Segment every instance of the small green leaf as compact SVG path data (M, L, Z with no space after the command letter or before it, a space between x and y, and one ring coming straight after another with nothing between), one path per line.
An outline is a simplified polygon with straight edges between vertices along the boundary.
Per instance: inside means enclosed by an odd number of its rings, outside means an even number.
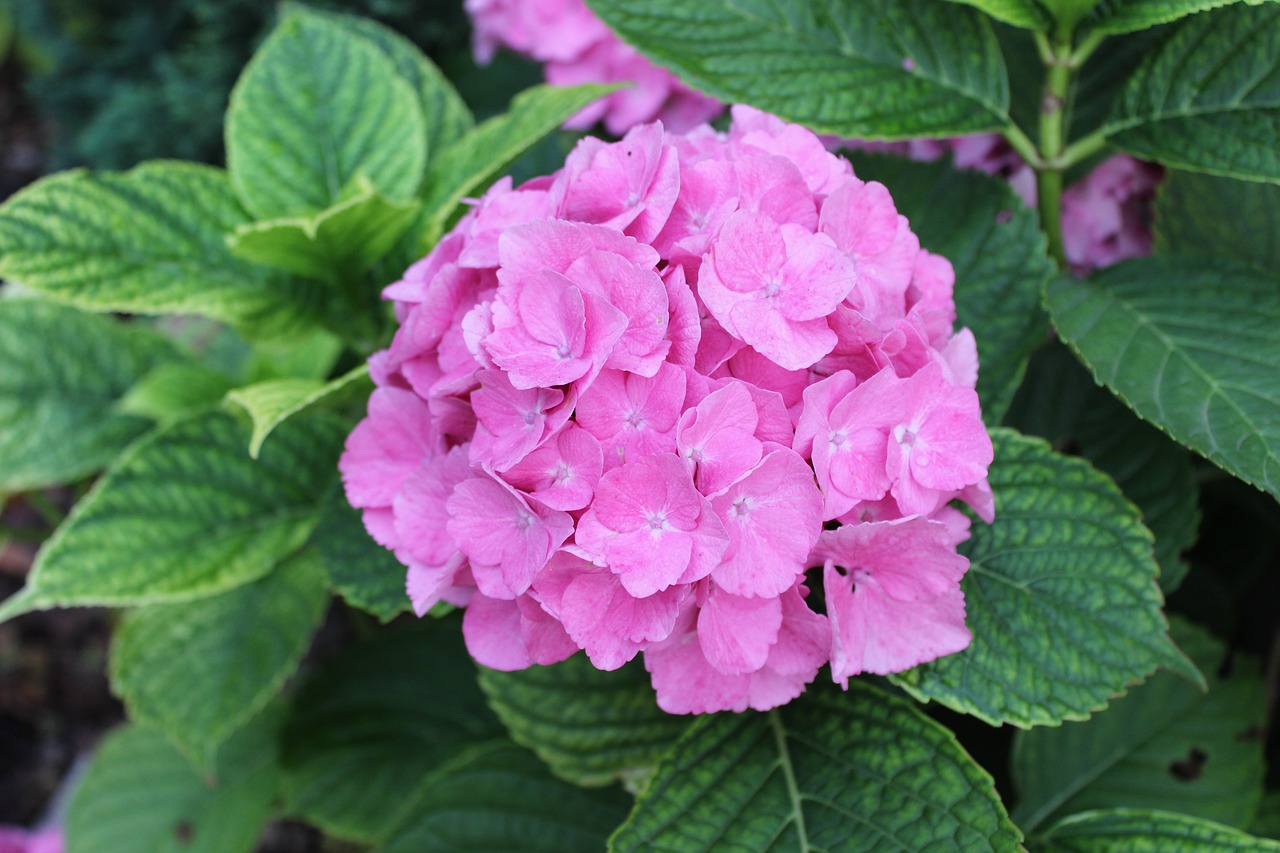
M1280 4L1266 3L1259 5L1236 5L1186 18L1148 58L1129 81L1102 130L1111 142L1135 156L1170 166L1247 180L1280 182L1280 73L1276 73L1280 52Z
M195 601L147 606L128 615L112 646L111 675L113 691L124 700L133 720L156 726L201 770L211 770L216 750L232 733L262 709L294 671L323 615L328 599L323 572L313 555L304 553L285 562L263 578L221 594Z
M1170 170L1159 186L1153 210L1156 254L1172 256L1197 256L1250 264L1272 276L1280 267L1280 185L1235 180L1202 174Z
M363 175L380 191L394 200L407 200L418 190L428 156L425 121L417 94L399 74L393 61L375 44L329 18L293 5L247 66L232 92L226 119L227 160L233 186L246 207L259 220L315 215L342 200L358 175Z
M123 173L68 172L42 179L11 198L0 208L0 275L56 299L90 310L159 314L199 314L264 332L304 321L314 310L313 299L300 291L293 280L232 256L223 236L249 221L222 170L194 164L155 161Z
M1088 363L1095 375L1141 416L1243 480L1280 496L1280 392L1275 367L1280 361L1280 281L1250 268L1225 262L1183 258L1152 258L1115 265L1084 281L1063 277L1049 282L1046 299L1061 337Z
M1031 30L1046 30L1052 26L1053 20L1038 0L951 0L972 6L1005 23Z
M673 70L683 82L728 102L745 102L820 132L875 139L954 135L1001 129L1008 124L1008 83L1000 51L987 20L975 10L935 0L845 0L835 3L813 0L715 0L693 4L680 0L592 0L591 7L620 35L652 60Z
M1091 31L1112 35L1136 31L1171 22L1192 14L1232 4L1240 0L1102 0L1087 23ZM1265 2L1265 0L1245 0L1251 3Z
M628 819L610 840L610 853L641 851L785 850L799 853L880 850L1020 851L1020 833L1008 820L988 775L958 745L953 735L901 698L854 679L846 696L819 688L771 713L721 714L700 717L662 763Z
M1235 829L1206 820L1172 812L1132 809L1115 809L1087 812L1069 817L1051 828L1042 838L1036 849L1045 853L1280 853L1280 842L1254 837Z
M321 516L309 542L325 566L331 589L353 606L372 613L385 623L408 609L410 605L406 590L406 567L397 560L391 551L376 543L364 528L360 511L349 505L341 484L337 484L331 491L324 505Z
M555 778L533 754L503 740L470 750L445 765L423 786L423 794L412 806L407 820L393 831L378 853L473 853L478 850L517 851L524 853L600 853L612 831L626 817L632 799L616 787L586 790Z
M420 250L424 253L433 246L448 226L461 199L504 171L515 159L581 109L620 87L616 85L593 84L574 87L537 86L524 91L514 98L508 111L485 122L432 158L424 185L425 202L419 225L414 229L421 233Z
M959 547L972 563L962 583L973 640L968 649L894 676L894 681L920 700L934 700L995 725L1007 722L1022 728L1085 718L1162 665L1199 680L1199 675L1168 638L1150 533L1142 526L1136 509L1122 496L1113 483L1082 460L1053 453L1045 442L1002 429L991 431L996 455L988 475L996 501L996 522L990 526L975 520L970 539Z
M667 714L657 707L648 675L638 660L614 672L600 672L581 654L559 664L511 672L480 669L480 685L515 741L536 751L558 776L580 785L599 785L618 780L629 781L644 776L688 727L690 719Z
M321 501L336 477L335 465L344 437L343 426L325 418L298 418L281 427L257 462L247 456L248 429L227 413L212 412L159 431L134 445L85 497L42 550L23 592L0 605L0 620L29 610L72 605L139 605L196 598L222 592L260 578L307 539L317 520Z
M368 364L361 364L341 376L327 382L305 378L287 378L268 380L234 390L226 395L226 400L244 409L252 418L253 430L249 444L249 455L257 460L265 439L281 424L294 415L356 383L362 383L368 376Z
M285 787L289 810L332 834L365 842L381 841L408 814L424 779L442 764L472 746L502 736L502 728L487 707L475 681L475 668L462 644L459 619L449 618L436 622L425 622L409 630L390 631L348 650L331 661L306 684L294 703L294 714L286 726L284 745Z
M129 388L155 368L181 360L176 348L142 323L126 323L35 300L0 300L0 492L29 490L73 481L101 469L150 426L149 421L116 407Z
M1013 819L1028 833L1048 821L1093 808L1125 807L1165 809L1246 828L1257 810L1262 788L1264 768L1261 734L1265 718L1265 695L1256 660L1234 657L1230 676L1218 674L1227 650L1205 630L1175 620L1172 635L1210 680L1207 694L1171 673L1161 672L1089 720L1017 733L1013 744L1012 773L1019 796Z
M159 365L142 377L125 395L118 404L117 411L151 419L163 425L216 406L233 386L231 380L222 372L197 361L178 361Z

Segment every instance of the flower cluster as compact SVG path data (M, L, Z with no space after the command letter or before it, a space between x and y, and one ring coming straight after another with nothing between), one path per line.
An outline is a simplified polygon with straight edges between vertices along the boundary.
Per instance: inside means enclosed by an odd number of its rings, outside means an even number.
M499 45L543 63L546 80L553 85L568 86L590 83L628 82L632 85L589 106L565 124L570 128L586 129L602 119L610 133L620 135L638 124L659 119L672 131L685 131L720 114L724 106L714 99L691 90L666 71L654 65L618 38L579 0L466 0L465 7L472 20L474 53L479 62L488 64Z
M435 249L384 292L396 304L400 327L390 347L370 360L377 388L340 461L347 493L373 536L408 566L407 591L419 615L441 600L466 606L462 630L471 653L484 665L507 670L559 661L582 648L596 667L614 670L642 652L663 709L681 713L771 708L798 695L828 661L839 684L861 672L888 673L965 648L969 640L959 582L968 565L954 547L968 535L968 518L948 503L958 497L989 521L994 510L985 475L993 454L974 390L978 355L969 331L954 332L953 271L947 260L923 250L882 184L861 181L809 131L750 108L735 107L730 130L668 134L660 123L639 126L615 144L584 138L557 173L514 188L509 179L496 183ZM808 583L821 582L824 607L808 601Z

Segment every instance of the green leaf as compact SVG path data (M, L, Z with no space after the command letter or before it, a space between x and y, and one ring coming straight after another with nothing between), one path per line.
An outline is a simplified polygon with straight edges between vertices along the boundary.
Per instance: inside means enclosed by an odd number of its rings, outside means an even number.
M221 371L195 361L177 361L158 365L141 378L120 400L116 411L151 419L166 424L216 406L233 386L231 380Z
M1280 839L1280 791L1270 791L1263 796L1256 818L1248 829L1252 834L1273 839Z
M709 0L698 4L681 0L592 0L591 7L620 35L654 61L673 70L683 82L728 102L745 102L818 131L852 137L885 139L953 135L1001 129L1008 124L1008 83L999 48L986 20L978 11L935 0L783 0Z
M1020 798L1012 818L1028 833L1048 821L1095 808L1124 807L1165 809L1245 828L1257 810L1262 790L1264 767L1261 735L1265 721L1265 695L1257 661L1235 657L1229 677L1219 673L1227 650L1207 632L1186 622L1173 622L1173 637L1210 680L1207 694L1171 673L1161 672L1088 721L1017 733L1014 742L1011 773Z
M1257 838L1235 829L1205 820L1171 812L1133 809L1116 809L1088 812L1070 817L1051 828L1043 837L1044 844L1035 848L1046 853L1280 853L1280 842Z
M314 310L292 280L232 256L223 236L248 221L223 171L202 165L172 162L146 163L126 173L66 172L37 182L9 199L0 209L0 275L54 298L90 310L158 314L198 314L263 331L303 320Z
M304 378L322 380L330 375L345 347L341 339L332 333L319 328L311 328L305 335L259 342L255 345L243 372L248 382L252 383L281 378Z
M855 679L845 696L817 688L773 713L720 714L700 717L663 762L629 818L611 839L611 853L663 850L688 852L717 850L842 851L895 850L1019 850L1020 832L1008 821L988 775L962 750L948 730L924 716L909 702Z
M335 464L345 434L341 425L324 418L295 419L279 429L273 442L256 462L247 456L248 429L227 413L212 412L162 430L135 444L79 504L40 553L24 591L0 606L0 620L29 610L72 605L140 605L214 595L260 578L307 539L317 520L321 500L336 477Z
M1154 222L1155 252L1162 255L1207 257L1250 264L1273 276L1280 267L1280 185L1241 181L1201 174L1171 170L1160 184L1153 208Z
M439 766L473 745L502 736L502 728L487 707L475 681L475 668L462 644L459 619L451 618L378 635L373 641L351 648L327 664L300 692L284 736L285 787L289 810L332 834L370 843L384 838L412 807L421 782Z
M973 639L968 649L894 676L894 681L920 700L933 700L996 725L1007 722L1022 728L1087 717L1162 665L1198 679L1199 675L1168 638L1150 533L1141 525L1137 511L1109 480L1082 460L1056 454L1042 441L1001 428L991 431L996 455L988 475L996 501L996 522L989 526L975 520L971 537L959 550L972 561L962 584Z
M507 112L486 121L437 155L433 155L424 184L424 205L420 222L415 230L422 235L419 244L421 252L427 252L445 231L462 199L501 173L523 153L581 109L620 87L616 85L593 84L574 87L537 86L522 92L513 99Z
M1069 32L1099 4L1102 0L1042 0L1043 3L1053 15L1058 25Z
M271 809L280 774L276 761L275 735L280 715L269 710L230 740L219 752L216 772L212 778L199 774L160 732L138 725L126 725L101 743L68 811L66 822L67 850L77 853L118 853L125 850L152 853L243 853L254 850Z
M470 750L444 766L424 785L424 795L412 805L407 822L397 827L379 853L473 853L478 850L519 851L523 853L600 853L613 829L626 817L632 799L616 788L586 790L553 777L533 754L503 741Z
M420 201L391 201L381 194L360 175L358 193L313 216L269 220L240 226L228 238L228 246L237 257L338 286L354 282L394 246L419 214Z
M30 490L77 480L102 468L151 425L148 421L115 408L130 386L160 365L180 360L176 348L144 324L122 322L35 300L0 299L0 432L0 493Z
M147 606L130 614L116 635L111 658L112 690L125 701L132 719L159 728L198 768L210 771L217 749L231 734L262 709L295 670L323 616L328 599L322 571L314 556L304 553L285 562L263 578L221 594L196 601Z
M1093 370L1094 375L1144 418L1240 478L1280 496L1280 404L1275 367L1280 361L1280 281L1249 268L1224 262L1182 258L1152 258L1115 265L1084 281L1063 277L1049 282L1046 299L1059 333Z
M281 424L294 415L322 400L336 394L354 383L360 383L368 377L368 364L363 364L328 382L305 378L287 378L268 380L234 390L226 395L227 402L238 405L248 413L254 425L249 444L249 455L257 460L265 439Z
M1004 182L970 171L958 171L941 162L923 163L878 156L854 155L855 172L861 179L881 181L888 187L901 214L906 215L924 247L951 260L956 272L957 325L974 330L980 361L978 389L986 422L999 423L1022 379L1031 353L1044 341L1048 330L1047 317L1040 306L1042 286L1055 269L1047 254L1036 214L1019 200Z
M1091 31L1114 35L1136 31L1177 20L1186 16L1232 4L1240 0L1101 0L1088 22ZM1255 4L1264 0L1245 0Z
M972 6L1005 23L1031 30L1046 30L1052 26L1053 20L1038 0L952 0L952 1Z
M394 200L408 200L419 188L428 154L425 121L417 94L397 72L396 66L378 46L327 17L294 5L254 55L233 90L226 118L227 161L233 185L246 208L260 220L315 215L342 200L358 175L363 175L380 191Z
M1139 157L1175 167L1248 180L1280 182L1280 73L1276 73L1280 50L1280 3L1233 5L1217 11L1192 16L1177 24L1168 39L1150 55L1128 83L1102 130L1112 143Z
M350 506L340 483L332 488L322 510L321 518L309 542L325 566L331 589L342 596L351 605L371 613L385 623L408 609L410 604L406 591L406 567L397 560L392 552L376 543L365 530L360 511Z
M490 703L517 742L536 751L558 776L580 785L599 785L618 780L629 781L644 777L688 727L689 719L668 714L657 707L647 673L638 660L614 672L602 672L591 665L584 655L576 655L559 664L511 672L480 669L480 684Z

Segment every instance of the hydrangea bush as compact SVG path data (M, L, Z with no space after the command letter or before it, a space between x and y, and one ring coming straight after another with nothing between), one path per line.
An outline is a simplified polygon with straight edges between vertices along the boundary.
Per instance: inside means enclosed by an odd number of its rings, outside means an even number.
M478 123L447 77L410 42L372 22L290 4L239 78L226 115L226 169L162 160L123 173L78 171L45 178L0 206L0 492L32 498L67 484L80 498L47 539L23 590L0 604L0 620L55 606L119 608L108 673L131 721L101 743L64 821L70 853L143 849L253 850L272 818L305 821L337 843L388 851L503 850L1277 850L1261 661L1271 639L1233 638L1210 603L1233 585L1266 613L1263 558L1279 547L1279 152L1273 125L1280 8L1276 3L875 0L744 2L592 0L591 6L478 2L477 45L543 52L551 82L599 81L600 66L624 66L642 85L541 86L515 95L507 112ZM592 137L559 136L562 124L604 121ZM578 22L576 38L548 37L560 15ZM824 139L871 140L837 156Z

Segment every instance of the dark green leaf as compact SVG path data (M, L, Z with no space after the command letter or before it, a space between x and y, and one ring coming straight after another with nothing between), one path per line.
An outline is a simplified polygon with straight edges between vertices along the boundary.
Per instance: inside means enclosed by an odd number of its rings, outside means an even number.
M1101 0L1088 22L1089 28L1094 31L1110 34L1133 32L1177 20L1192 14L1232 4L1240 0ZM1246 0L1246 2L1256 3L1262 0Z
M388 550L375 542L366 531L361 520L361 513L348 504L340 483L331 490L309 544L314 548L324 564L332 590L340 595L350 604L375 615L385 623L409 608L410 604L406 591L406 567Z
M1155 252L1162 255L1207 257L1250 264L1273 276L1280 270L1280 186L1171 170L1159 186L1154 206Z
M1036 849L1050 853L1280 853L1280 842L1254 837L1235 829L1202 819L1170 812L1132 809L1117 809L1088 812L1070 817L1050 829Z

